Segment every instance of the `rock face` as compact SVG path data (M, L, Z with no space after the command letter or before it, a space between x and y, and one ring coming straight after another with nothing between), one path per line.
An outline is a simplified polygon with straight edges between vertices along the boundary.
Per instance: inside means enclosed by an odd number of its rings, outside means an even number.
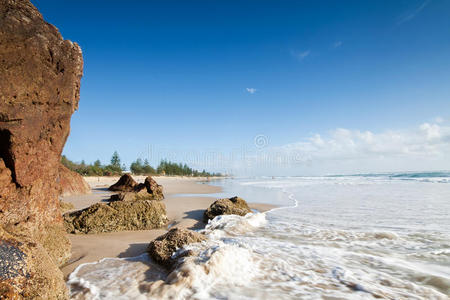
M135 186L137 185L137 183L132 177L130 174L125 174L120 177L120 179L116 183L112 185L108 188L110 191L129 192L133 191Z
M81 175L68 169L68 168L61 164L59 164L59 178L58 178L60 186L60 194L63 196L67 196L83 194L87 194L91 192L91 189L88 183L84 179Z
M82 53L77 44L63 39L55 27L45 22L37 9L27 0L0 0L0 244L0 261L9 267L0 271L0 293L27 298L55 299L66 298L67 294L63 277L57 266L65 261L70 255L70 244L65 235L58 203L59 185L57 181L60 156L70 130L70 117L78 107L80 80L82 75Z
M144 230L164 227L168 222L165 205L162 201L146 200L129 202L127 201L119 201L108 203L97 203L87 208L82 210L64 214L64 224L68 233L93 233L108 232L130 230Z
M176 261L172 256L178 249L186 245L190 244L204 241L205 237L201 234L194 231L185 229L177 228L173 228L168 232L152 241L149 245L147 251L152 258L158 263L164 266L169 268L173 266ZM184 256L187 254L189 253L185 253Z
M236 196L231 198L218 199L205 211L204 216L204 222L206 223L210 220L219 215L228 215L233 214L237 215L244 216L251 211L245 200Z

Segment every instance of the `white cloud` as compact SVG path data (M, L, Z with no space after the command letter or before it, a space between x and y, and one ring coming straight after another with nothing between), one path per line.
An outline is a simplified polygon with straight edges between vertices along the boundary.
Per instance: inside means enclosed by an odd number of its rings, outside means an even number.
M285 149L289 149L293 151L300 151L310 158L342 158L349 157L353 159L360 157L401 156L411 156L409 155L424 156L443 154L450 146L450 127L446 127L435 124L423 123L418 129L407 131L387 131L380 133L373 133L369 131L350 130L340 128L333 130L327 138L323 138L317 134L303 142L295 143L284 146Z
M251 94L253 94L257 92L257 89L255 88L246 88L246 91Z
M298 60L301 61L306 58L306 57L310 55L310 50L301 51L297 51L291 50L291 55Z
M416 17L431 1L432 0L425 0L418 6L413 9L409 10L399 17L397 24L398 25L410 21Z
M444 122L445 121L444 118L443 118L439 116L438 115L435 119L434 117L434 122L438 123L439 124Z
M340 48L338 47L342 46L343 42L342 44L342 41L336 41L333 45L334 48Z
M269 147L261 151L246 156L246 169L241 171L249 173L252 169L256 174L265 175L299 175L322 174L340 174L372 172L421 171L442 170L450 169L450 126L434 123L424 123L414 128L406 130L388 130L381 132L363 131L338 128L324 135L314 134L298 142L292 143L277 147Z

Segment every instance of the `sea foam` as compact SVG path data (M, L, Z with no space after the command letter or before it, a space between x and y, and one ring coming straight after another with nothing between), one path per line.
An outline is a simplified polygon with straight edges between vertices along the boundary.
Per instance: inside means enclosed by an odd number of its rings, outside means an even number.
M131 259L105 259L96 263L81 265L70 277L69 283L73 298L90 299L225 299L372 299L376 298L397 299L447 299L450 292L450 222L448 218L450 191L450 184L394 178L387 176L357 176L350 177L257 179L249 180L242 179L229 182L232 194L265 195L272 199L279 199L279 207L265 213L254 213L243 216L219 216L209 222L203 232L208 239L204 242L190 245L178 251L190 250L193 255L181 258L177 267L168 274L156 268L146 255Z

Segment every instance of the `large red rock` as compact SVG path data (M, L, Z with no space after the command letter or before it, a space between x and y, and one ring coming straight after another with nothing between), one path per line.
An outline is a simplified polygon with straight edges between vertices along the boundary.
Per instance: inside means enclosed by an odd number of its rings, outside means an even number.
M74 195L87 194L91 192L91 189L89 185L80 174L70 170L61 163L59 166L59 178L58 178L60 186L60 194L63 196L69 196Z
M59 188L58 177L61 152L68 136L71 116L78 106L80 82L83 67L82 54L78 45L63 39L58 31L53 25L46 23L37 9L27 0L0 0L0 259L2 266L0 273L0 293L26 298L59 299L68 297L62 274L57 266L65 261L70 255L70 244L64 233L58 200Z

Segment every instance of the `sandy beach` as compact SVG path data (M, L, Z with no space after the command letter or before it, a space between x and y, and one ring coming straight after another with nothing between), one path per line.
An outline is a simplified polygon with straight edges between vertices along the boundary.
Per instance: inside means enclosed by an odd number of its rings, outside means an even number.
M70 260L61 268L66 278L80 264L97 261L106 257L133 257L144 253L149 242L167 231L167 227L153 230L130 231L96 234L69 234L68 236L72 244L72 255ZM170 221L168 227L176 226L191 229L200 229L205 225L202 221L204 211L216 198L206 196L208 194L221 193L221 187L209 185L205 178L175 177L153 177L159 184L163 185L165 197L164 202L167 209L167 214ZM76 210L84 208L98 202L107 201L112 193L106 188L117 181L120 177L84 177L92 188L91 194L63 197L63 201L72 203ZM265 211L275 207L267 204L248 203L250 207L259 211ZM136 181L141 182L145 179L145 176L134 176ZM188 196L192 193L196 196ZM206 194L202 197L198 194Z

